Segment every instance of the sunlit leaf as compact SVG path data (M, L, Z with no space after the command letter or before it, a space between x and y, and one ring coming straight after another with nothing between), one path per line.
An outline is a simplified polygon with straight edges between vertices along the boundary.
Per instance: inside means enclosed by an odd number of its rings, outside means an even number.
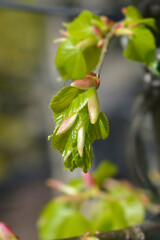
M92 145L93 141L100 138L104 139L108 137L109 131L108 121L104 114L99 112L99 107L97 112L96 110L97 105L95 105L94 114L97 114L96 118L94 118L95 124L92 124L92 120L89 115L89 102L96 93L96 88L92 88L88 90L80 90L76 88L69 86L62 89L52 100L50 106L52 110L55 121L55 128L53 134L51 135L52 139L52 144L53 148L60 151L64 159L64 165L72 171L78 167L82 168L84 172L87 172L90 167L91 169L93 156ZM80 135L79 133L83 128L83 139L80 139ZM63 108L62 102L65 103ZM57 107L60 105L60 108Z
M83 55L81 49L77 48L76 45L78 42L78 40L70 37L71 38L67 38L64 42L63 41L60 45L58 49L55 62L58 70L61 75L64 79L69 79L69 78L74 80L79 78L83 78L85 77L87 73L87 69L85 60Z
M150 30L147 29L141 26L137 26L137 27L132 28L133 34L134 35L130 37L128 45L125 50L124 52L124 56L128 59L135 61L144 62L142 63L148 64L154 60L155 56L155 48L156 50L155 40L153 35Z

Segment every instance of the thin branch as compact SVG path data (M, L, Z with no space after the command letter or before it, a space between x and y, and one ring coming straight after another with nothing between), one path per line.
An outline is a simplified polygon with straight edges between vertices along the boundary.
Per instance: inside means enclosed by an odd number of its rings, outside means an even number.
M115 33L115 30L117 26L120 23L115 23L117 24L114 24L110 31L107 34L104 40L104 42L103 46L99 60L99 62L96 67L94 72L97 74L98 78L100 78L100 74L101 70L105 57L106 53L107 53L110 42L110 40L114 37Z
M148 237L154 237L156 233L157 234L159 233L160 236L160 214L159 214L152 220L146 221L143 223L139 225L134 226L130 226L126 228L119 230L115 231L111 231L102 233L95 234L94 237L95 237L99 240L147 240ZM74 237L63 239L59 239L62 240L84 240L91 239L91 236L76 236L78 237Z

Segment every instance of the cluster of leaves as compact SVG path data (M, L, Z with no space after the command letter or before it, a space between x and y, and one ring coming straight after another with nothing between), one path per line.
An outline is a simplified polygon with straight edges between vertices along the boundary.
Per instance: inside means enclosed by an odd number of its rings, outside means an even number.
M104 139L108 137L109 131L108 121L104 114L100 112L100 108L96 89L99 85L99 80L97 74L97 69L93 72L97 65L101 64L102 59L102 55L106 49L109 40L113 37L124 35L128 38L128 44L124 51L124 56L128 59L141 62L149 67L158 75L158 62L155 57L155 52L156 46L154 36L152 31L157 31L154 19L150 18L144 19L140 13L135 7L130 6L122 11L125 17L121 22L116 23L103 16L101 17L95 15L88 11L84 11L74 20L70 23L64 24L67 30L62 32L67 36L58 41L62 41L58 49L56 59L56 65L61 77L65 80L70 79L73 81L71 86L65 87L52 99L50 106L53 112L53 116L55 120L55 128L53 134L51 135L53 148L59 150L64 158L65 167L72 171L78 167L82 168L84 172L88 171L92 164L93 155L92 146L93 141L100 138Z
M83 11L77 18L70 23L64 24L67 29L66 33L68 36L63 40L58 49L56 59L56 65L58 70L60 74L63 79L71 79L73 80L78 79L85 78L88 73L92 71L97 64L100 56L101 48L97 46L98 42L104 38L105 34L109 31L111 24L106 24L102 18L88 11Z
M123 30L124 31L124 35L126 30L128 30L128 34L126 34L128 37L129 42L125 50L124 51L124 55L126 58L131 60L140 62L144 64L148 67L156 74L160 77L160 72L158 71L158 67L159 63L157 59L156 58L155 52L156 48L155 38L153 32L157 32L158 30L155 23L155 19L151 18L143 18L143 17L139 11L134 7L132 6L127 7L124 12L125 18L121 23L119 26L120 34L123 34Z
M98 231L101 232L118 229L134 224L138 224L142 222L145 216L145 208L148 203L148 197L133 187L129 182L123 181L117 181L110 178L117 172L117 168L112 164L104 160L93 173L88 172L87 174L83 174L83 179L78 179L72 180L67 186L51 179L49 185L62 191L63 195L54 199L47 204L41 214L38 223L40 240L44 240L64 238L81 235L87 232L94 233Z

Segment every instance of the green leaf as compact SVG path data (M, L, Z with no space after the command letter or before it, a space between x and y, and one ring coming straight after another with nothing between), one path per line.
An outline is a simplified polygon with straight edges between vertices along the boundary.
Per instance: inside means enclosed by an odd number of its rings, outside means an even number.
M53 134L51 135L52 139L52 144L53 148L60 151L65 161L64 162L65 167L70 169L72 171L78 167L82 168L85 173L92 165L93 154L92 147L92 142L96 139L103 138L103 139L107 137L109 132L108 120L103 113L100 113L95 124L91 124L91 122L88 110L88 101L93 95L97 94L95 87L85 91L69 86L62 89L52 100L50 106L53 112L53 116L55 120L55 128ZM64 107L62 106L64 101ZM66 129L64 128L66 124Z
M158 30L156 24L155 19L151 18L143 18L141 14L138 10L138 9L132 6L130 6L126 8L126 12L125 15L126 19L123 22L124 25L133 24L143 24L155 30L156 31Z
M45 240L56 239L74 236L77 235L81 235L85 233L85 232L92 231L91 227L90 222L85 219L76 209L73 205L61 202L58 202L58 200L54 201L52 201L47 204L41 214L38 223L39 234L40 240Z
M108 191L111 195L117 199L118 199L119 203L124 210L125 219L126 219L128 225L138 224L142 222L144 220L145 214L145 210L144 205L141 200L139 192L131 185L128 183L115 181L115 183L113 180L113 183L111 183L109 188Z
M146 25L147 26L156 31L158 31L158 29L156 25L155 19L151 18L145 18L143 19L142 19L138 21L137 22L137 23Z
M128 6L126 9L125 17L128 19L136 20L137 19L142 19L142 16L138 9L133 6Z
M115 230L126 227L128 225L126 220L125 217L125 213L122 205L120 204L118 199L116 200L106 200L108 201L102 200L96 201L94 208L96 209L93 217L93 221L92 224L93 224L96 231L100 231L101 232ZM110 198L112 199L112 197L110 194Z
M61 43L58 49L55 62L58 70L61 75L64 79L69 79L69 78L73 80L77 79L81 78L80 79L85 77L87 73L87 70L86 63L81 50L80 49L76 47L76 45L78 42L78 40L74 38L70 37Z
M150 30L146 29L146 28L141 26L137 26L137 27L132 28L133 34L134 35L130 37L128 45L124 51L124 56L128 59L135 61L143 62L146 65L153 61L154 58L155 60L155 48L156 50L155 40L153 35Z
M89 39L96 40L96 37L93 31L92 25L95 25L103 32L107 31L107 27L106 24L104 24L100 17L95 15L88 11L83 11L81 14L70 23L65 25L67 28L68 32L70 36L75 37L81 40L84 39Z
M98 63L100 57L101 49L102 48L97 48L96 46L92 46L88 48L83 52L83 53L86 63L87 67L87 71L88 73L93 71L93 70Z
M50 201L45 207L41 214L39 219L38 224L40 239L43 240L48 240L57 238L58 236L61 225L67 217L71 215L73 213L73 209L66 204L61 202L55 201Z
M130 195L126 200L126 201L121 200L120 203L124 210L125 219L126 219L128 225L138 224L142 223L145 217L145 211L144 207L142 203L137 197Z
M53 113L58 113L64 111L68 106L69 108L69 106L74 98L77 94L79 90L70 86L69 86L62 88L57 94L57 95L53 97L51 102L50 104L50 108L55 112Z
M76 236L82 235L87 232L92 232L92 228L90 223L83 215L78 212L76 212L72 214L72 215L65 219L65 220L61 226L61 230L58 238L68 238Z
M97 139L102 139L100 138L104 139L108 137L109 133L109 127L108 120L105 115L101 112L99 115L97 122L93 125L90 125L89 128L90 137L92 142L93 142Z
M104 182L103 181L110 177L112 177L116 174L118 170L116 166L112 163L108 161L102 161L98 166L94 172L94 177L97 183L100 185Z

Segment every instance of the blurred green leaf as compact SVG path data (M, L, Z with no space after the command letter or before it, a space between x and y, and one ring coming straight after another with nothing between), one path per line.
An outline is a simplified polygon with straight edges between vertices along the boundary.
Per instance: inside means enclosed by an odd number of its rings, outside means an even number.
M126 201L122 199L119 203L120 203L124 210L124 213L127 224L128 225L140 224L144 219L145 217L145 211L144 206L140 200L135 196L130 195L126 200Z
M107 28L106 24L104 24L100 17L95 15L92 13L88 11L83 11L81 14L70 23L64 25L67 27L68 32L70 36L75 37L81 40L84 39L89 39L96 40L96 37L93 31L92 25L94 24L95 25L100 28L101 31L103 32L107 30Z
M117 199L118 199L119 203L123 209L124 210L124 214L127 224L127 225L138 224L142 222L145 217L145 209L144 205L141 200L139 192L131 185L127 182L122 183L124 182L113 181L110 185L110 186L108 190L111 195Z
M65 219L65 220L61 226L61 230L58 238L65 238L77 236L82 235L87 232L92 232L92 227L90 222L81 214L77 212L76 212L72 214L72 215Z
M132 6L128 6L126 9L125 17L128 19L136 20L137 19L141 19L142 17L141 13L139 11L136 7Z
M125 50L124 51L124 56L128 59L135 61L143 62L143 63L147 65L155 59L155 48L156 50L155 40L153 35L150 30L146 29L146 28L141 26L137 26L132 28L133 34L134 35L130 37L129 42Z
M44 209L40 217L38 222L39 234L40 240L45 240L56 239L74 236L78 235L82 235L84 233L92 230L90 223L90 222L85 219L81 214L77 212L76 208L72 205L67 204L62 202L55 201L51 201Z
M100 185L104 182L103 181L110 177L114 176L117 172L118 170L116 166L112 163L108 161L102 161L98 166L94 172L94 177L97 183Z
M125 213L123 207L119 202L119 200L109 200L111 201L100 200L99 202L97 201L98 204L95 203L95 208L97 208L95 214L93 218L94 230L97 231L103 232L105 231L116 230L124 227L127 226L127 222L125 217Z
M39 232L40 238L42 240L48 240L53 239L58 237L58 233L60 229L61 225L65 220L67 217L71 215L74 211L73 209L66 204L61 202L55 201L50 201L45 207L43 211L40 216L38 223Z
M138 10L138 9L132 6L130 6L126 8L126 12L125 15L126 19L123 21L124 25L133 24L143 24L155 30L156 31L158 30L156 24L155 19L153 18L143 18L141 14Z

